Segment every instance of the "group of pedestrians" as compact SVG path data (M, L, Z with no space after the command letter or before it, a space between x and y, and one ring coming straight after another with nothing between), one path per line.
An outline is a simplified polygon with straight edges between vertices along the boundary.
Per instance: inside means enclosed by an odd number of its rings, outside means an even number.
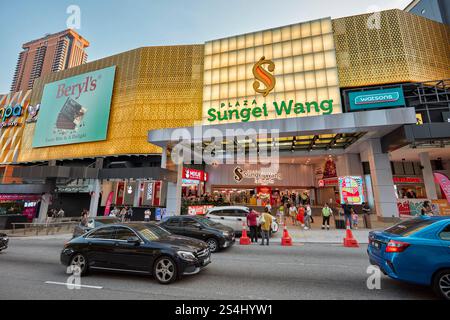
M250 230L250 238L252 243L258 243L258 226L262 227L261 228L261 245L263 246L266 239L266 246L269 246L270 231L272 227L273 220L273 216L269 213L269 209L270 208L266 207L263 213L258 213L252 209L247 216L247 224Z
M54 208L49 210L48 209L46 223L48 224L52 222L61 218L64 218L65 214L64 210L61 207L59 210Z
M112 209L109 215L111 217L116 217L120 219L122 223L123 222L130 222L133 216L133 211L131 207L129 207L125 206L120 209L118 207L114 207L113 211Z
M285 225L290 218L292 225L298 226L301 225L301 227L307 230L311 228L311 223L314 223L314 220L311 207L309 203L303 204L298 204L297 206L291 201L287 206L287 207L283 205L278 208L277 216Z

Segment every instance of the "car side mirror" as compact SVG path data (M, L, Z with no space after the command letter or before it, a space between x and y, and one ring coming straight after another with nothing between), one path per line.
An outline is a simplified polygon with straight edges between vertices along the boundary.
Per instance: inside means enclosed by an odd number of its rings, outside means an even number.
M131 244L138 245L142 242L141 241L138 237L134 236L135 237L130 237L127 239L127 243Z
M199 229L202 229L204 227L200 224L195 224L195 227Z

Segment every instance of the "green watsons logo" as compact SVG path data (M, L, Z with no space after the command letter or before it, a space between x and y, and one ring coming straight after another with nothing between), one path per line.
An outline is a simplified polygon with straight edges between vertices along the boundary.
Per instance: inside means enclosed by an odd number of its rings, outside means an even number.
M269 108L272 107L277 118L283 115L292 116L297 116L303 114L307 114L314 110L317 113L321 113L325 115L333 113L333 100L329 100L324 100L320 102L314 101L302 103L297 103L292 100L287 101L273 102L273 106L267 106L266 102L262 106L258 106L255 99L250 105L246 99L242 105L244 107L240 109L241 105L238 101L235 105L228 104L229 109L219 110L227 106L223 102L219 109L213 108L208 110L208 122L238 120L236 121L247 122L251 120L257 120L262 117L269 117Z

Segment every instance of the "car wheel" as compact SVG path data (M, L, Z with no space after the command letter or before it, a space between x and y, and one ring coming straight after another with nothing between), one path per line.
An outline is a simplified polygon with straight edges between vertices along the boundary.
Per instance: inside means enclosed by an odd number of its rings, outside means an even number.
M434 277L433 286L434 291L440 296L440 297L445 299L450 300L450 269L447 269L439 271Z
M82 276L86 274L88 270L88 264L87 260L84 255L80 253L76 253L72 258L70 263L70 267L72 267L72 273Z
M211 252L217 252L219 249L219 245L217 240L213 238L211 238L206 241L206 244L207 242L209 248Z
M154 265L153 275L157 280L159 283L164 284L169 284L175 281L177 277L177 268L175 263L170 257L164 256L158 259Z

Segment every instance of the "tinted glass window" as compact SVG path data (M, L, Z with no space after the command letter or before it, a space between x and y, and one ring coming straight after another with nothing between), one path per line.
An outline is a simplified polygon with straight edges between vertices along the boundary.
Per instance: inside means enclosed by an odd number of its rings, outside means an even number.
M221 216L222 214L222 210L214 210L216 211L211 211L209 214L216 216Z
M198 222L193 219L183 219L182 222L182 226L185 227L195 227L200 224L198 223L200 222Z
M245 216L249 213L243 210L236 210L234 216L241 217L247 217Z
M221 216L235 216L235 210L233 209L224 209L223 211L222 209L222 213Z
M450 224L448 225L444 228L444 229L439 235L442 240L450 241Z
M385 230L385 232L397 235L403 236L407 236L419 231L428 226L432 224L435 221L430 220L416 219L411 219L413 220L408 220L397 224Z
M208 218L201 217L197 217L194 219L201 223L207 226L214 226L219 224L215 222L208 219Z
M179 219L175 218L171 218L169 219L165 222L164 223L165 226L171 227L175 227L179 226Z
M134 232L127 228L117 228L116 230L116 234L115 238L118 240L128 240L128 238L132 237L136 237L136 235Z
M161 239L161 238L169 236L171 233L160 227L155 225L143 225L141 226L136 226L135 229L136 230L145 238L150 241L155 241Z
M114 228L110 227L106 228L102 228L93 232L88 235L88 238L103 239L113 239Z

